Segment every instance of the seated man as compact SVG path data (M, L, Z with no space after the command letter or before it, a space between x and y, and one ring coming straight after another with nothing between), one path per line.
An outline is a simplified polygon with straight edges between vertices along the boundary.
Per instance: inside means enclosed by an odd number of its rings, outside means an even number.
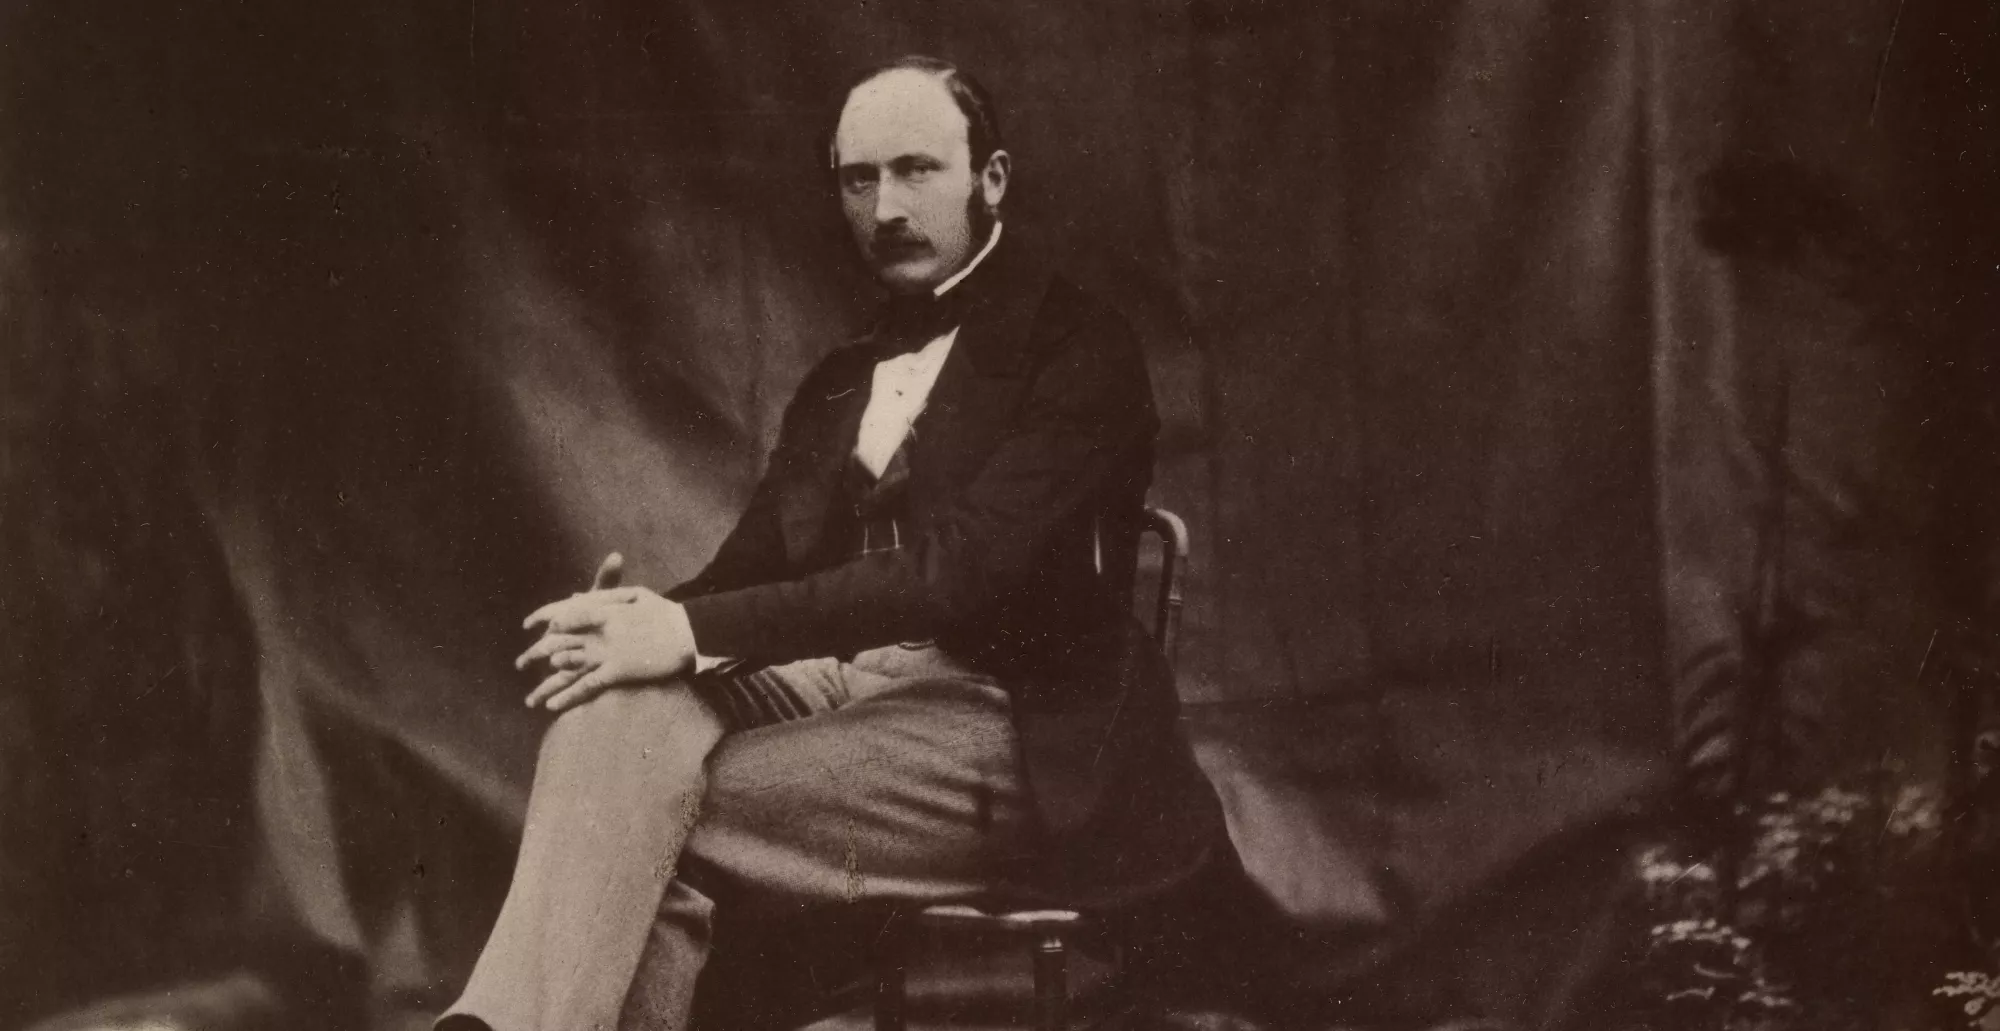
M860 254L893 298L868 336L828 356L801 384L749 507L704 572L666 595L619 585L615 555L590 591L546 606L527 620L545 633L520 659L547 674L527 700L560 713L544 741L512 889L468 986L443 1021L510 1031L688 1026L702 981L701 1014L745 996L721 971L809 939L748 945L729 929L840 928L892 905L987 900L1118 909L1183 880L1225 844L1219 807L1180 734L1169 672L1130 610L1126 591L1157 424L1142 353L1123 319L1043 266L999 218L1012 167L991 100L971 78L942 61L911 57L872 71L847 92L828 148L834 179ZM791 967L758 969L759 996L726 1018L735 1025L807 1018L830 968L865 951L866 940L815 947Z

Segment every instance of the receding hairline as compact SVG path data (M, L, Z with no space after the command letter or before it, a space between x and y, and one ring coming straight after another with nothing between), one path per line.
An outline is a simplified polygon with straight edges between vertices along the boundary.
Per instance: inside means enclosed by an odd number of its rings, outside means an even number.
M920 72L942 85L965 121L966 140L972 165L982 169L994 154L1006 150L1006 145L999 106L991 93L975 75L951 61L925 54L907 54L860 71L848 79L844 89L831 100L822 137L821 159L827 161L829 169L837 167L835 135L855 93L897 71Z
M850 86L844 95L833 131L827 138L829 167L836 168L840 167L839 150L839 128L846 123L848 114L857 95L869 87L899 73L908 73L925 79L936 85L952 113L957 116L967 151L968 161L972 161L972 120L952 92L949 80L960 72L954 67L948 66L937 68L920 65L893 64L873 71Z

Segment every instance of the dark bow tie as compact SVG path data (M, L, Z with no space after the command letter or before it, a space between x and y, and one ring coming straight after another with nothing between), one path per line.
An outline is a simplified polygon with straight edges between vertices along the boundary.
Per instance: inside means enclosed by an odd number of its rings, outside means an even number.
M959 325L963 315L962 291L954 289L940 297L929 293L893 297L882 306L867 338L869 349L877 361L919 350L935 339Z

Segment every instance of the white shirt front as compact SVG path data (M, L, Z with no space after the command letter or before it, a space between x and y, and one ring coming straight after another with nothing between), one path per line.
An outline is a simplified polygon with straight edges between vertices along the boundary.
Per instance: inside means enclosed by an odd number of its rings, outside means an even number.
M955 326L916 351L883 360L874 368L869 399L859 426L854 454L871 475L880 477L927 405L928 398L955 342L959 330ZM985 245L968 265L934 289L934 296L942 296L975 270L999 241L1002 227L997 222Z
M926 407L929 394L955 341L958 330L954 327L917 351L880 361L874 369L870 397L859 426L854 455L870 474L879 478L908 434L913 423Z

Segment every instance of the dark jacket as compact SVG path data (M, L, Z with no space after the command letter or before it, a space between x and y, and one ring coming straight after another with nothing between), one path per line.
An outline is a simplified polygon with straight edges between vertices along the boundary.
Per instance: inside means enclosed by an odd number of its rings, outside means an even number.
M1180 732L1171 674L1131 610L1129 587L1137 515L1149 482L1157 421L1141 349L1121 316L1050 271L1011 233L957 289L968 291L958 337L907 444L909 537L902 548L855 556L842 533L844 481L875 364L865 343L837 350L806 376L787 411L776 448L743 516L706 570L670 594L683 601L702 651L767 664L818 656L843 656L898 642L930 639L999 678L1011 694L1026 779L1046 833L1035 858L1011 877L1016 892L1033 900L1108 907L1150 895L1193 872L1224 840L1219 806Z

